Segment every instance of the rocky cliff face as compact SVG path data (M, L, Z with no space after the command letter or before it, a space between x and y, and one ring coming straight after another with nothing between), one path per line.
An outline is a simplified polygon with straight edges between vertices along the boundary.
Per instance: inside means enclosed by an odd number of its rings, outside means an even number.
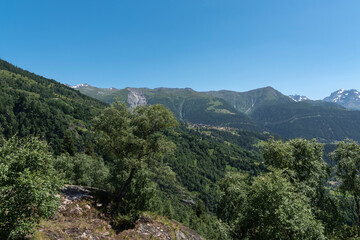
M147 100L144 93L143 93L139 90L132 88L127 88L128 92L129 90L127 101L128 105L129 103L130 108L134 108L141 105L145 105L147 104Z
M67 186L62 192L62 203L56 216L52 219L46 221L42 221L40 229L34 234L33 239L38 240L82 239L87 240L99 240L108 239L112 240L129 239L147 239L170 240L204 240L199 234L177 222L171 220L151 213L144 213L135 224L134 228L121 231L114 226L111 217L107 214L110 210L111 206L106 197L106 193L101 190L78 186Z

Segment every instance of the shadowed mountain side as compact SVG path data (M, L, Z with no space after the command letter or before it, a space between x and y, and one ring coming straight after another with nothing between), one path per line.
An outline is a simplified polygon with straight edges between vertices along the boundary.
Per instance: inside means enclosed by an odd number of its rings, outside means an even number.
M332 105L316 105L312 102L301 102L297 103L288 103L268 105L257 108L251 115L251 118L272 132L286 138L304 137L305 138L317 138L322 141L327 141L342 140L346 138L350 138L359 141L360 139L360 111L355 111L347 110L340 107L335 107Z
M255 131L261 131L264 129L282 137L287 138L303 137L308 138L318 138L325 142L329 142L346 138L351 138L356 140L360 140L360 135L358 130L360 125L360 113L356 111L350 111L335 103L318 100L319 101L306 100L298 102L270 87L266 87L246 92L237 92L224 90L207 92L197 92L189 88L181 89L160 88L154 89L150 89L144 88L135 90L144 94L148 104L154 104L159 103L164 105L172 111L178 119L191 123L217 126L230 127ZM121 90L117 90L116 97L129 102L129 97L125 97L131 92L127 89ZM82 87L78 89L86 94L86 87ZM140 95L133 99L141 99ZM104 92L100 88L97 92ZM96 97L98 95L89 95Z

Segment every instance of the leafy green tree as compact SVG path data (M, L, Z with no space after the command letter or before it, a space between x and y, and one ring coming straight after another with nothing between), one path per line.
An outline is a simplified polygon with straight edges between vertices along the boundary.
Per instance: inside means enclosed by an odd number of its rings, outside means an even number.
M163 130L177 126L178 122L169 110L160 105L145 106L141 106L134 109L128 109L125 103L115 102L109 108L105 109L101 115L95 119L95 128L100 135L100 140L113 166L113 170L112 175L115 193L115 200L120 204L128 193L134 191L131 187L135 178L135 183L142 182L135 176L144 176L145 172L141 172L149 168L149 164L166 153L171 152L174 148L174 144L168 140L162 133Z
M19 239L34 232L34 229L42 218L51 216L59 205L59 191L61 183L52 167L53 156L49 153L47 144L32 137L19 140L15 138L8 140L2 140L0 150L0 239Z
M329 170L323 158L323 145L313 140L309 140L298 138L285 142L278 140L270 139L265 145L262 150L262 152L265 162L265 164L274 168L281 169L289 172L288 174L292 180L297 181L306 192L310 195L315 193L313 189L324 186L323 183L329 175Z
M198 200L195 207L195 215L198 217L202 217L204 214L205 213L203 203L199 200Z
M62 146L62 152L70 154L70 156L74 156L76 153L77 152L72 135L70 131L67 131L65 134Z
M221 182L222 197L219 206L219 215L221 219L229 224L233 239L325 239L323 226L315 217L312 213L309 199L305 196L297 191L294 185L289 182L287 177L283 171L275 170L275 171L256 177L251 183L248 177L238 174L230 174Z
M342 217L340 213L340 208L338 199L327 189L325 188L325 184L330 174L330 171L328 166L323 159L323 144L318 143L314 140L309 140L298 138L283 142L285 141L270 139L264 146L262 150L265 163L271 169L278 169L285 172L290 181L296 188L299 191L306 195L311 201L312 210L315 214L316 218L323 221L325 225L327 233L332 232L337 228L341 227Z
M335 172L341 181L340 189L345 192L350 193L353 197L356 205L357 213L356 212L359 228L360 226L360 165L360 145L354 141L348 140L337 143L337 149L333 152L331 154L332 159L336 161L336 168Z
M174 210L172 206L171 200L169 199L167 199L166 201L165 199L164 215L170 218L171 219L175 218L174 217Z

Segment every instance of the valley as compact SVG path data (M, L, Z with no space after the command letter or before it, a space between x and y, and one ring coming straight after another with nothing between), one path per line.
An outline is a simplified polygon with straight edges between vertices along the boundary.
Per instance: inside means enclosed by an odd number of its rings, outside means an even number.
M344 159L344 154L353 154L346 148L351 147L360 153L360 146L346 139L360 140L360 112L348 109L332 102L307 100L297 101L270 87L243 92L223 91L198 92L188 88L179 89L165 88L150 89L146 88L105 89L83 84L75 86L67 86L27 71L0 60L0 134L3 139L0 148L0 196L3 200L0 205L0 237L5 239L29 237L36 239L88 238L99 239L131 239L136 236L141 239L218 239L259 238L260 234L266 234L257 226L265 224L271 235L278 233L284 224L302 237L294 239L306 239L305 229L310 238L321 239L325 236L335 236L333 231L341 231L342 236L353 236L353 230L357 228L353 205L356 200L340 194L339 182L341 174L336 167L345 159L356 159L356 155ZM96 195L74 201L67 200L66 191L69 187L97 192ZM274 202L267 198L269 194L278 200ZM301 229L297 229L298 221L304 222ZM22 212L15 211L16 206L22 206ZM276 215L278 211L285 211L281 217ZM252 218L264 214L265 218ZM276 221L263 220L269 217ZM58 194L47 194L62 190ZM256 203L263 204L258 209ZM97 230L95 222L100 224Z
M360 112L349 109L327 98L320 100L313 101L303 96L296 101L290 97L284 95L278 91L270 87L266 87L245 92L236 92L227 90L203 92L197 92L191 89L171 89L167 88L149 89L135 89L143 97L142 104L162 104L171 110L179 120L195 124L203 124L211 126L226 127L231 127L253 131L267 131L271 133L287 139L299 137L310 139L315 138L324 143L330 143L334 141L340 141L348 138L360 141L360 131L359 127L360 117ZM127 102L130 107L135 106L131 99L131 92L136 88L114 89L108 89L98 88L85 84L72 87L89 96L105 102L110 103L116 99L120 99ZM346 91L342 91L344 98L350 94Z

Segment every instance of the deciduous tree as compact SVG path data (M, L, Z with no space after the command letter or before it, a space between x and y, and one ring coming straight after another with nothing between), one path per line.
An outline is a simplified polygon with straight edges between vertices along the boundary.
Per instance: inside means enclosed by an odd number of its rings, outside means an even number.
M18 239L32 233L42 217L50 217L59 206L59 190L61 183L52 167L53 156L49 153L47 144L33 137L30 137L25 139L19 140L15 138L8 140L2 140L0 147L0 239Z
M277 170L266 174L258 176L250 183L248 177L238 174L230 174L221 183L222 196L219 208L219 217L230 225L233 239L325 239L323 232L324 230L322 224L316 220L311 210L309 199L297 191L294 185L289 182L286 175L283 171Z
M353 196L356 206L357 212L358 224L360 228L360 145L354 141L348 140L337 143L337 149L331 153L332 160L336 161L336 175L340 178L341 182L340 188L345 192L349 193Z
M133 180L136 176L141 171L147 168L151 162L160 156L173 150L174 144L168 140L161 132L165 130L177 126L178 122L170 111L161 105L141 106L134 109L128 109L125 103L118 102L114 102L111 107L105 109L101 115L95 119L95 128L101 136L100 140L108 154L112 156L113 172L113 177L116 195L116 201L120 203L128 192Z

